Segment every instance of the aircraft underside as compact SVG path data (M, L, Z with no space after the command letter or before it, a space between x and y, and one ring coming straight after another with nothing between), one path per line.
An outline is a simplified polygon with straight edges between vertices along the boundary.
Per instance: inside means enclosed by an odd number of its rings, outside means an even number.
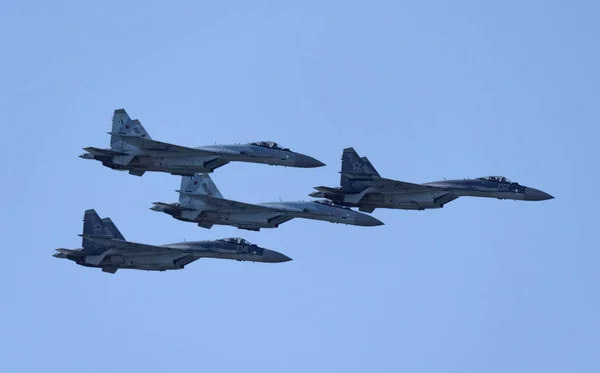
M172 173L170 174L185 176L192 176L196 173L211 173L216 169L228 163L229 162L219 158L212 157L208 158L195 156L173 157L159 157L139 156L134 158L126 164L120 164L112 161L112 159L102 160L103 165L115 170L120 170L131 171L136 174L151 171Z
M181 156L165 154L164 156L158 155L143 155L135 156L130 160L128 156L120 157L100 155L95 155L94 158L102 162L103 165L115 170L126 170L136 174L142 173L147 171L166 172L176 175L191 176L195 173L211 173L216 169L225 165L231 162L240 162L286 166L295 167L294 160L287 157L280 159L269 157L252 157L244 155L220 154L205 156L194 155Z
M520 200L526 199L523 193L519 193L503 191L491 190L485 190L483 191L459 191L455 192L458 196L465 197L493 198L501 199Z
M359 207L383 208L413 210L419 210L443 208L445 204L459 198L452 193L446 193L430 193L408 194L371 194L364 197L356 206Z
M305 213L288 214L286 213L223 213L211 211L203 211L194 221L201 227L209 228L213 225L223 225L232 226L245 230L258 231L263 228L276 228L280 225L295 218L301 218L326 221L337 223L352 224L345 216L312 215ZM181 220L187 220L184 218L177 218Z
M83 266L104 268L105 267L109 267L123 269L133 269L153 271L163 271L168 270L181 269L187 264L198 259L199 258L183 253L176 256L162 254L160 255L111 255L106 257L98 264L90 264L83 261L78 261L77 263Z
M258 257L251 252L246 253L207 251L193 254L183 253L175 255L162 254L158 255L112 255L108 256L99 264L90 264L82 260L77 261L78 264L88 267L120 269L131 269L151 271L161 271L183 269L186 265L195 261L201 258L226 259L231 259L241 261L257 261Z
M252 214L244 214L224 213L212 211L203 211L196 219L192 220L184 218L180 216L173 215L173 217L179 220L196 223L201 227L209 229L214 225L224 225L236 227L242 229L254 231L258 231L262 228L277 228L280 224L292 219L291 217L284 215L277 215L260 213Z

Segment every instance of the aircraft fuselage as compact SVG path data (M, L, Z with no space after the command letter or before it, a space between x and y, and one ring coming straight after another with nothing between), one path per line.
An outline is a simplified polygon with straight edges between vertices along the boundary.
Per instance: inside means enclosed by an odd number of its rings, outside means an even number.
M131 157L116 155L110 155L110 149L85 148L88 152L81 155L80 158L100 161L104 166L114 170L133 171L133 173L141 173L150 171L170 173L175 175L190 176L196 173L211 173L216 169L231 162L240 162L262 164L278 166L305 168L322 167L323 163L311 157L285 149L271 149L258 146L242 144L244 145L219 145L194 148L200 151L205 151L204 155L185 155L172 151L152 151L136 150Z
M242 229L257 231L263 228L276 228L281 224L295 218L300 218L325 221L336 223L363 226L374 226L383 224L378 220L368 215L346 208L323 205L312 202L275 202L259 204L258 206L273 207L274 211L238 212L225 212L208 209L203 210L195 219L186 218L180 205L176 204L169 205L161 204L154 206L152 210L166 213L178 220L197 223L201 227L209 228L213 225L223 225L232 226Z
M90 259L94 255L88 255L76 250L65 250L55 256L71 260L82 266L100 268L110 267L122 269L134 269L152 271L161 271L182 269L188 264L201 258L225 259L241 261L262 262L281 262L291 260L283 254L251 244L245 245L234 245L218 242L207 245L205 241L195 243L182 243L165 245L161 247L176 249L171 252L156 252L151 250L127 251L109 250L101 261L97 263Z
M553 197L539 190L514 183L499 183L476 179L468 179L464 180L449 180L426 183L421 185L433 186L441 189L426 190L418 192L402 189L382 189L372 188L357 202L353 201L360 192L344 193L341 189L337 192L316 192L310 195L314 197L327 198L337 204L364 209L381 208L416 210L434 209L441 208L447 203L461 197L476 197L517 200L534 201L549 199Z

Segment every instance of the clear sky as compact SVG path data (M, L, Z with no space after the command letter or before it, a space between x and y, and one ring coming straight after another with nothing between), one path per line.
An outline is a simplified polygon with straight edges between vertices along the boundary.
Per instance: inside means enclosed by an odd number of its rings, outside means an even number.
M597 1L243 1L5 1L0 4L2 144L2 253L0 327L0 370L4 372L231 372L570 372L600 372L600 322L598 212L599 10ZM304 220L290 221L277 229L249 232L225 226L206 230L149 210L153 201L176 202L179 177L154 172L138 178L77 157L85 146L108 147L112 111L122 107L142 122L154 139L190 146L271 140L322 160L328 167L301 169L230 163L212 175L225 197L250 202L308 199L314 185L338 185L341 150L351 145L386 177L415 182L499 174L557 197L549 202L522 202L464 198L430 211L377 210L373 214L387 224L380 227L356 227ZM292 263L268 264L202 259L182 271L154 272L123 270L111 275L51 257L57 247L79 248L83 211L90 208L112 218L126 238L150 244L239 236L292 257Z

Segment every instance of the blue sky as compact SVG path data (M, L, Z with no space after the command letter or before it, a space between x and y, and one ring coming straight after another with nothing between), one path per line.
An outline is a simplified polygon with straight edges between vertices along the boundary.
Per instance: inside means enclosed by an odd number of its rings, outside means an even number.
M3 136L1 167L3 250L0 370L8 372L200 371L297 372L592 372L600 372L600 296L598 290L598 155L598 4L590 1L506 1L499 3L472 1L393 2L319 1L192 2L122 1L9 1L0 5ZM208 231L149 210L153 201L176 201L179 177L153 173L137 178L77 157L85 146L108 147L111 113L119 107L140 119L153 138L189 146L271 140L322 160L329 166L313 170L230 163L212 175L225 197L250 202L308 199L313 186L338 184L341 150L349 145L369 158L383 176L415 182L498 174L551 193L555 200L535 203L464 198L430 212L376 210L385 226L368 229L299 219L259 233L218 226ZM180 271L158 273L126 270L110 275L51 257L56 247L79 247L83 212L90 207L111 218L128 239L152 244L238 236L289 255L294 261L277 265L201 260Z

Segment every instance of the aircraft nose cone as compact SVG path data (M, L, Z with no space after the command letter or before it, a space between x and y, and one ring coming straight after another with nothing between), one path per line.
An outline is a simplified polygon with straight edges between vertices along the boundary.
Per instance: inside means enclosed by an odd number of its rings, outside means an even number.
M276 251L272 250L265 249L263 253L263 261L269 263L278 263L285 262L293 260L292 259L285 255Z
M552 199L554 198L553 196L540 190L534 188L530 188L528 187L525 191L525 200L530 201L540 201Z
M378 226L383 225L385 224L381 221L369 215L365 214L357 214L355 221L355 224L359 226Z
M295 165L296 167L305 168L313 168L325 166L325 164L318 160L314 158L301 154L296 154L295 161Z

